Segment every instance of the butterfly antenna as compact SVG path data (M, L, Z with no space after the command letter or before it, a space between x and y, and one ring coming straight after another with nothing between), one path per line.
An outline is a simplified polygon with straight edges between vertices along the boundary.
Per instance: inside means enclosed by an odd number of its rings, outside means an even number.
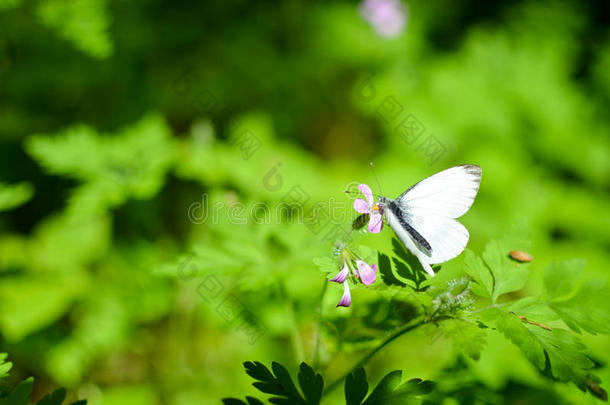
M370 168L372 172L376 182L379 190L382 195L383 195L383 192L379 181L375 171L374 168L373 162L370 162Z

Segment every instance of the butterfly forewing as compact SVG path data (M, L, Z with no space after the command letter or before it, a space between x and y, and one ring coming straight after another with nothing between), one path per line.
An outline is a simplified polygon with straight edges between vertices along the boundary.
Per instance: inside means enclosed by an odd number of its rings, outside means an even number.
M431 249L420 249L426 254L428 263L432 264L445 262L460 254L465 248L469 238L468 232L464 226L454 219L464 214L471 206L478 191L481 177L481 167L474 165L463 165L447 169L421 181L409 189L395 200L399 209L394 211L395 216L400 217L399 222L403 229L408 232L415 241L419 243L418 238L423 238ZM409 226L417 232L410 233Z
M457 218L464 214L471 206L478 191L481 177L481 167L474 165L461 165L444 170L419 182L400 195L396 200L402 208L412 213L416 210L419 215L427 214L437 215L449 218Z

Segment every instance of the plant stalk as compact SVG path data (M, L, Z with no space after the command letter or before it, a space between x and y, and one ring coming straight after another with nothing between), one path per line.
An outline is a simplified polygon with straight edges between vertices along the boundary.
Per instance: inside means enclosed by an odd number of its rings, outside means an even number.
M374 348L367 354L355 365L346 373L341 377L332 383L324 390L324 394L328 393L335 389L338 385L357 369L361 367L365 364L377 353L387 345L396 339L404 334L417 328L425 324L430 320L427 319L423 319L416 323L406 325L389 336L382 342Z

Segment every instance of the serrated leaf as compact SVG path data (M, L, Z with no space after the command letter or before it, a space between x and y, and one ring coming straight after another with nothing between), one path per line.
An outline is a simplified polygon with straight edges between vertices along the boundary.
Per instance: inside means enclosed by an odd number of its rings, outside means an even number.
M493 293L493 278L491 272L484 264L482 259L477 256L470 249L466 249L464 253L465 272L476 282L471 287L473 292L478 295L484 297L491 297Z
M610 333L610 290L607 286L606 280L589 280L579 283L585 263L583 260L572 260L551 264L545 271L544 283L546 294L549 298L548 305L565 323L570 328L579 334L581 329L591 334L602 333Z
M532 335L519 318L506 312L496 309L491 309L485 313L491 322L495 322L497 330L502 333L517 346L523 351L528 360L541 370L545 368L545 355L541 344L536 337Z
M562 381L570 381L583 390L587 388L586 382L590 377L589 370L593 368L594 364L584 352L585 347L577 338L567 330L556 328L551 330L524 322L513 314L498 309L488 310L488 316L495 321L496 328L521 349L529 360L540 370L545 371L547 366L547 357L551 375L555 378Z
M420 379L411 379L400 385L402 374L401 370L396 370L386 374L362 405L401 405L409 403L415 397L425 395L432 391L434 383L430 381L423 381Z
M273 374L266 366L259 362L244 362L247 374L256 380L253 384L257 389L264 393L276 395L268 400L276 404L282 404L307 405L308 403L301 397L288 372L282 365L276 362L272 363Z
M324 385L323 379L320 374L316 374L312 368L303 361L300 365L300 370L298 375L299 385L306 399L306 403L309 405L318 405L321 399Z
M445 336L452 340L454 347L462 352L469 357L477 361L486 343L486 332L478 324L461 319L449 319L442 323L444 330Z
M382 281L388 286L393 285L404 287L406 284L398 279L392 272L392 268L389 257L379 252L378 253L378 259L379 273L380 271Z
M393 251L396 257L392 259L396 267L396 273L400 276L412 281L415 285L415 289L419 290L421 285L426 279L425 272L422 268L421 265L415 255L408 251L404 246L397 238L392 238L392 245Z
M575 259L571 260L567 260L550 264L546 269L544 275L544 285L546 293L549 299L558 299L568 295L574 292L577 284L581 277L585 266L585 261L581 259Z
M284 366L276 362L272 362L272 370L275 375L280 386L288 393L294 397L300 397L299 393L291 378L289 373Z
M345 391L346 405L360 405L368 392L368 383L366 377L365 369L361 367L351 373L346 377L345 386Z
M606 334L610 333L610 290L608 289L606 280L588 280L582 283L582 284L571 298L562 300L554 300L549 303L550 308L553 309L572 330L579 332L581 328L591 334L601 333Z
M492 273L494 282L494 287L492 297L492 302L496 302L497 298L503 294L519 290L524 287L528 277L529 272L526 264L518 264L512 261L508 256L508 251L512 245L504 244L500 241L492 239L487 245L482 255L483 260Z

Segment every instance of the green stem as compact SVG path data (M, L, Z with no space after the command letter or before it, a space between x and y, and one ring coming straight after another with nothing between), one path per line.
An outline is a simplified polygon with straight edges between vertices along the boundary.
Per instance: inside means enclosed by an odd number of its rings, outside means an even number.
M418 322L413 324L409 324L398 330L389 336L382 342L378 346L373 349L366 355L355 365L346 373L340 378L336 380L332 383L325 389L324 394L331 392L335 388L352 373L357 369L361 367L365 364L376 354L387 345L402 335L423 325L430 321L427 319L423 319Z
M316 369L319 363L319 351L321 335L322 319L322 315L323 299L329 282L325 277L322 290L320 295L318 309L318 315L317 330L315 344L313 359L313 368Z

